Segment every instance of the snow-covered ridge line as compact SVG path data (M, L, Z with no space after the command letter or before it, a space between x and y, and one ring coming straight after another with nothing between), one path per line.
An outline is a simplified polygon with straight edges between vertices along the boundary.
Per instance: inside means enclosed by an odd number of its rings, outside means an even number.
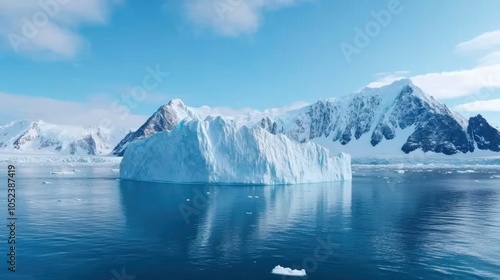
M0 153L13 153L21 155L33 154L40 155L106 155L110 153L112 148L122 139L129 130L125 128L116 128L111 130L106 128L94 126L60 125L51 124L41 120L35 121L22 120L12 122L8 124L0 126Z

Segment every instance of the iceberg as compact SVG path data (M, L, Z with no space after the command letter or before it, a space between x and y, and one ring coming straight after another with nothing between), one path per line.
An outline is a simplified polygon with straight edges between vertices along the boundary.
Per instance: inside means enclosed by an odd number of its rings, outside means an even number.
M301 277L306 276L306 272L305 269L298 270L289 268L287 267L283 267L279 265L274 268L273 269L271 273L274 274L282 275L287 276L294 276Z
M204 120L195 119L189 120L184 120L171 130L158 133L150 137L130 143L125 152L120 165L120 175L122 179L179 183L261 184L268 185L309 183L352 180L351 163L350 156L342 153L338 156L329 156L329 151L325 148L312 142L300 143L290 139L284 135L275 135L260 127L249 127L241 124L231 119L208 117Z

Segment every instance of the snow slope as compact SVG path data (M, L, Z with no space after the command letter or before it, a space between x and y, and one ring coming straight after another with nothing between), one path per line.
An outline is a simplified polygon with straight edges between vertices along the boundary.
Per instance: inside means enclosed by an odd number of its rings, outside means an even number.
M283 135L274 135L259 127L251 127L240 125L237 121L220 117L208 117L203 122L197 119L185 120L170 131L162 132L143 140L130 143L125 153L120 166L120 174L122 179L130 179L144 181L159 181L181 183L197 183L286 184L307 183L346 180L352 179L350 160L350 156L342 154L337 157L330 157L326 149L314 143L298 143Z
M129 130L125 128L118 128L111 131L95 126L86 126L60 125L51 124L40 120L36 121L21 120L12 122L8 124L0 126L0 154L25 155L106 155L110 153L112 148L122 139Z

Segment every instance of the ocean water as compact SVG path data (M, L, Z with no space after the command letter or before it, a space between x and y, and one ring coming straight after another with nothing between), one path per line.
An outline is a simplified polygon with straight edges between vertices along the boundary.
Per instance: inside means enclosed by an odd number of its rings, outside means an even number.
M230 186L172 185L117 180L118 173L109 166L91 167L32 167L17 167L16 241L17 259L15 274L7 270L7 226L1 226L0 279L112 279L116 280L165 279L302 279L270 274L276 265L306 270L308 279L500 279L500 170L488 169L471 171L463 170L414 170L399 174L393 169L356 169L352 182L287 186ZM7 186L3 182L0 186L0 220L7 225ZM70 171L74 174L49 174L53 171ZM5 183L6 171L3 167L1 178Z

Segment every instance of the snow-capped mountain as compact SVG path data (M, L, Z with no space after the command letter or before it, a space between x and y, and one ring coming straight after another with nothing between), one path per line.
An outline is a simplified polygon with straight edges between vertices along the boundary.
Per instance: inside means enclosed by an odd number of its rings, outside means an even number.
M255 120L256 113L250 117L237 117L240 121L245 120L249 126L260 126L274 134L285 134L292 139L301 142L313 141L329 149L331 153L346 152L356 156L389 155L410 153L417 150L447 155L469 153L479 150L500 152L500 132L492 126L480 115L467 120L458 114L451 111L443 104L421 90L408 79L404 79L380 88L365 88L361 92L342 97L319 101L299 109L279 114L270 114ZM180 100L174 100L161 108L137 131L128 135L112 152L116 155L122 155L127 145L131 142L148 137L158 132L172 129L182 120L192 118L203 119L208 115L215 115L206 109L186 107Z
M118 128L111 131L98 127L92 126L55 125L40 120L36 121L21 120L0 126L0 153L19 154L46 154L69 155L106 155L110 153L112 148L130 131L125 128Z
M128 133L111 152L115 155L122 156L128 144L131 142L149 137L161 131L171 131L182 119L198 118L202 118L195 109L192 109L184 105L180 99L174 99L165 105L160 107L137 131Z
M409 80L405 79L381 88L366 88L359 93L344 97L320 101L304 108L297 112L290 112L289 115L263 121L262 126L274 133L284 133L296 141L303 142L311 140L319 143L333 150L339 150L358 155L383 154L393 154L397 151L408 153L418 150L449 155L460 153L473 152L478 149L500 152L500 133L494 128L480 115L469 120L449 110L447 106L423 92Z

